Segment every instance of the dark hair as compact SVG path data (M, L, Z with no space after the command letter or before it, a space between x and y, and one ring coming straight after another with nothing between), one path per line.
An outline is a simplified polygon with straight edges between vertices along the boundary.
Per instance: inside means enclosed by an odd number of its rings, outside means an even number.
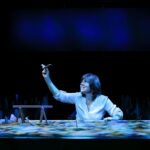
M81 78L81 81L85 80L85 81L89 83L93 96L93 100L94 99L99 95L101 94L101 84L100 80L98 76L92 73L86 73L88 74L84 74Z

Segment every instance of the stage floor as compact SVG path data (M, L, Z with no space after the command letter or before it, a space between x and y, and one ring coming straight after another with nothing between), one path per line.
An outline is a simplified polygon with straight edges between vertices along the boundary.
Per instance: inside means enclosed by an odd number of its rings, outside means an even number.
M14 122L14 123L5 124L1 123L0 126L0 138L3 139L46 139L98 139L150 139L150 120L128 120L108 121L96 121L98 122L90 121L85 121L87 122L72 120L48 120L48 124L45 124L45 120L41 123L37 120L29 120L29 122L23 123Z

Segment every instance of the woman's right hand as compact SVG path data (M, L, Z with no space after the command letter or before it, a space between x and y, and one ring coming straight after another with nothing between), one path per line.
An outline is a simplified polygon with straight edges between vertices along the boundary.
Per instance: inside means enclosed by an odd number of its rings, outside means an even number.
M42 75L44 78L48 78L49 76L49 70L47 66L43 64L41 64L42 70Z
M50 64L47 65L41 64L42 70L42 76L43 76L46 83L49 89L53 95L56 95L59 91L57 88L52 82L50 78L50 75L48 67L52 65Z

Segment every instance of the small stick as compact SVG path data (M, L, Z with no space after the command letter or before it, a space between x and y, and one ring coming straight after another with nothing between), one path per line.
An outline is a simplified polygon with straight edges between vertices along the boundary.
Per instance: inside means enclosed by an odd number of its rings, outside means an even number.
M42 69L49 68L47 67L52 66L52 64L48 64L48 65L41 64Z

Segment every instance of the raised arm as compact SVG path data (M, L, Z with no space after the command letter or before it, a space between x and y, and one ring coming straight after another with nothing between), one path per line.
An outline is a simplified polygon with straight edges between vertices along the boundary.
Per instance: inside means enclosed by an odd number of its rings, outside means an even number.
M53 83L50 77L50 75L48 67L50 65L45 66L47 65L41 64L42 70L42 75L49 89L53 96L55 96L59 91L59 90Z

